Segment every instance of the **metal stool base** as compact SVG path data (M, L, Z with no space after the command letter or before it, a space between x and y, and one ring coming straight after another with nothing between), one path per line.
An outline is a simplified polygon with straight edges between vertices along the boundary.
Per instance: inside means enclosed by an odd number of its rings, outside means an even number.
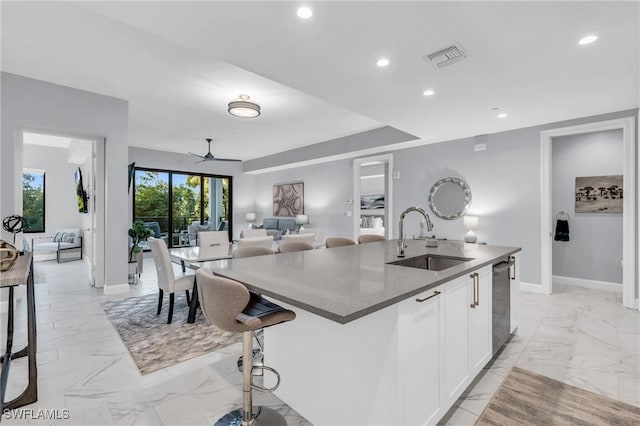
M261 426L265 425L282 426L286 426L286 420L281 414L274 410L266 407L253 407L253 411L258 413L254 418L254 420L251 425ZM242 409L237 409L228 413L219 419L214 424L214 426L242 426L243 414Z
M260 349L256 348L257 349L253 349L253 361L252 366L263 366L263 354ZM237 365L238 371L242 372L243 364L243 356L240 356L237 361ZM256 369L251 373L255 376L262 376L263 374L262 369Z

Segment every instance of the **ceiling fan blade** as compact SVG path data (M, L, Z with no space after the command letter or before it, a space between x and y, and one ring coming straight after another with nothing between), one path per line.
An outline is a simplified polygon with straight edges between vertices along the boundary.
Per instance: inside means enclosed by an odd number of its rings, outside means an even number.
M200 158L205 158L201 155L197 154L191 152L187 152L190 154Z
M199 161L197 161L193 164L198 164L204 162L211 161L209 160L203 159Z
M237 162L242 162L243 160L238 159L234 159L220 158L215 157L214 160L217 161Z

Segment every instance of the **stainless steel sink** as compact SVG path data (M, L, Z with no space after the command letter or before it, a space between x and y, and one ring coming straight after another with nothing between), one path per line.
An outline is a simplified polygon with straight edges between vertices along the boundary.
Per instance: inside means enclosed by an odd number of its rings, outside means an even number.
M438 255L424 255L415 257L403 259L387 263L393 265L417 268L426 270L439 271L449 268L468 261L473 260L473 258L468 258L448 256Z

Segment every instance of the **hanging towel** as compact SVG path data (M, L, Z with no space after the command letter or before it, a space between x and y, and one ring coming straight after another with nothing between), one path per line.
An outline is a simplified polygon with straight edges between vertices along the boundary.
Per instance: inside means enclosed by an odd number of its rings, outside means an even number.
M558 219L557 221L555 235L555 241L568 241L570 240L569 235L569 225L568 220L564 220Z

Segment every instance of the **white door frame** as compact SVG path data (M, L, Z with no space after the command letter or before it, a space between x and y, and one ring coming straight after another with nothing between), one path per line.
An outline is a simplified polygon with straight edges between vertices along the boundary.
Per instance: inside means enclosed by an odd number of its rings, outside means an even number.
M353 159L353 197L352 201L353 231L354 240L358 239L360 226L360 173L362 164L373 162L380 162L386 164L385 171L385 211L384 220L385 236L388 240L393 238L393 228L392 224L393 216L393 153L360 158Z
M621 129L623 134L623 173L624 177L623 188L624 193L623 208L623 306L630 308L637 308L635 293L637 284L635 280L636 268L636 217L635 213L636 193L636 159L635 136L635 123L633 117L623 118L542 131L540 135L541 155L541 289L544 294L552 294L552 202L551 181L552 176L551 153L552 139L556 137Z

